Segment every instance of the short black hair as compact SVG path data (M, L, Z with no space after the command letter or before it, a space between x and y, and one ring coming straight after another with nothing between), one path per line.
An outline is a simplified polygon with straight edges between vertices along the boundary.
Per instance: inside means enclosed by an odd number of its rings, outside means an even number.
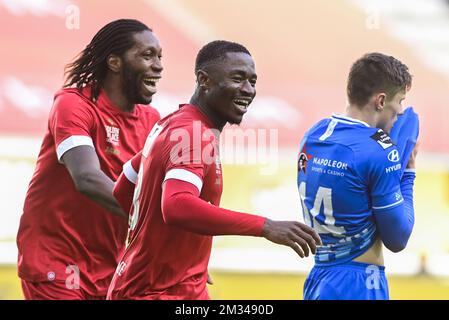
M408 90L412 82L412 77L407 66L392 56L388 56L384 54L375 52L366 54L355 62L352 66L348 77L347 88L347 95L350 103L355 105L362 106L368 103L370 97L377 92L385 92L387 95L387 99L392 99L396 93L402 90Z
M223 59L227 53L234 52L240 52L245 53L251 56L251 55L248 49L242 45L238 43L222 40L217 40L208 43L200 49L197 55L195 65L195 75L199 69L203 69L212 62L216 60Z
M101 28L82 52L78 56L74 61L67 65L65 70L66 76L66 81L64 87L70 87L74 85L80 90L88 84L92 86L91 95L91 99L95 101L97 99L108 69L107 62L107 58L110 54L114 54L120 56L134 45L133 34L147 30L152 31L150 28L140 21L133 19L120 19L111 22Z

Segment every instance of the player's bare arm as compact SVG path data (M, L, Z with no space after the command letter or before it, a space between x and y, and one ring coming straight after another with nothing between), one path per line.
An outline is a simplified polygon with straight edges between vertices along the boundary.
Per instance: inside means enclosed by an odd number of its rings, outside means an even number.
M93 148L89 146L79 146L68 151L62 156L62 160L69 172L72 178L76 188L76 190L83 194L115 215L121 216L127 219L127 214L123 211L115 199L112 194L114 183L108 176L101 171L99 159Z

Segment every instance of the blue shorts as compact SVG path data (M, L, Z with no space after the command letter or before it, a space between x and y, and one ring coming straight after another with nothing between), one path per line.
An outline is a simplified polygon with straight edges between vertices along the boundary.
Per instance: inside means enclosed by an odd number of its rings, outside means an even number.
M385 274L385 267L376 265L352 261L352 262L329 266L314 266L304 284L304 300L389 300L388 284Z

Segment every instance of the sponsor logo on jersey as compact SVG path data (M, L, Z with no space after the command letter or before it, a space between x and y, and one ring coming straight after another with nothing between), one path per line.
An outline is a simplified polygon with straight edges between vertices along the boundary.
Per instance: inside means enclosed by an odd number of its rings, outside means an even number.
M112 126L105 125L106 132L107 136L106 138L107 142L112 144L115 146L119 146L119 137L120 129L116 127Z
M315 157L313 160L313 164L322 166L340 169L345 170L347 170L348 166L348 163L330 159L321 158Z
M397 149L395 149L389 152L388 157L389 161L394 162L398 162L400 159L399 153Z
M313 158L312 155L307 154L306 149L306 147L305 144L301 151L298 158L298 171L302 171L305 173L306 173L308 160L309 161Z
M375 134L370 137L377 142L384 150L394 146L394 144L389 135L386 133L381 129L379 129Z
M388 173L396 171L401 169L401 163L398 163L398 164L388 167L385 169L386 173Z
M47 279L50 281L54 281L56 279L56 275L55 272L51 271L47 273Z
M120 155L120 150L118 150L112 147L108 146L106 146L105 151L106 154L116 155Z

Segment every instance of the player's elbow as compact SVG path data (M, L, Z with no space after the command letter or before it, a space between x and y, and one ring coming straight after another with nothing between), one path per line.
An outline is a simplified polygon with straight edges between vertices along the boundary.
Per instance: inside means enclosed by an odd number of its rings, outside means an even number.
M394 237L392 237L389 239L383 239L383 242L386 247L391 251L395 253L397 253L405 249L407 245L409 238L411 234L411 230L402 230L402 232L397 232Z
M85 195L89 195L91 189L91 185L92 179L91 174L88 172L81 172L72 176L75 188L77 191Z
M391 251L395 253L397 253L405 249L407 244L407 242L389 243L384 242L384 245Z

